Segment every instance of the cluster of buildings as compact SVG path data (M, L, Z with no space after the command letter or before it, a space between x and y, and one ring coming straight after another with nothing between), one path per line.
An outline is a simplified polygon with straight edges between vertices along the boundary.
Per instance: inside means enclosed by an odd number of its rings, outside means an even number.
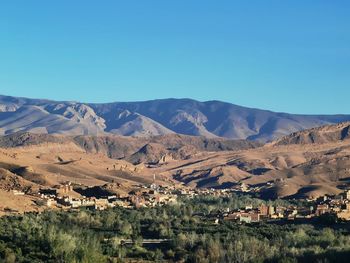
M324 196L318 199L317 200L317 205L315 210L315 214L319 216L320 215L328 213L335 214L336 214L338 218L346 220L350 220L350 190L346 190L342 194L332 197L328 196Z
M73 186L71 183L64 184L55 188L40 189L39 193L41 198L47 207L70 208L77 208L84 207L97 210L102 210L118 206L126 208L130 208L153 207L159 205L163 205L177 202L177 195L170 191L166 188L157 186L153 184L149 186L141 186L137 188L124 197L113 195L85 197L78 194L73 190Z
M178 195L175 192L174 188L169 187L159 186L154 183L148 186L141 186L137 189L131 192L128 197L134 207L138 208L143 207L153 207L159 205L172 204L176 204Z
M228 221L233 220L246 223L256 223L262 221L284 219L293 219L297 217L306 218L308 213L304 211L304 207L302 210L300 208L291 206L291 207L274 206L270 205L261 204L258 208L254 208L251 206L247 206L244 208L232 211L227 211L221 214L223 220Z
M129 208L154 207L160 205L173 204L177 203L178 197L182 197L209 196L229 196L232 190L228 189L216 190L218 189L196 189L184 187L178 188L174 186L163 186L153 183L149 185L139 185L127 195L122 197L121 196L113 195L86 197L78 194L74 191L73 186L69 181L65 184L52 188L40 189L39 193L42 200L44 200L44 204L48 207L73 208L86 207L101 210L118 206Z
M40 189L39 193L44 203L48 207L69 208L73 208L86 207L101 210L111 207L115 206L115 202L117 198L116 196L107 196L103 198L89 197L81 196L75 192L74 192L72 183L67 183L67 184L59 186L55 188Z
M350 191L346 190L345 192L337 196L329 197L331 196L325 196L321 197L316 200L309 200L310 206L291 206L287 207L279 206L275 206L262 204L258 207L254 208L251 206L247 206L244 208L233 211L225 211L220 213L220 217L225 221L233 220L246 223L256 223L262 221L284 220L307 219L312 219L327 214L332 214L343 220L350 220Z

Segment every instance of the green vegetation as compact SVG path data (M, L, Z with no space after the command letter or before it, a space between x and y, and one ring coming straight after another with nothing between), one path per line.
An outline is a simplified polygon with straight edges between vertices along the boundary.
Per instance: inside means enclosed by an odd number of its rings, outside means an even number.
M246 197L233 196L229 198L200 197L192 199L184 199L177 205L130 210L119 208L102 211L90 211L86 210L67 212L48 211L41 214L30 214L0 218L0 262L125 262L130 259L145 260L160 262L295 262L346 262L350 255L350 237L346 224L336 225L332 228L322 228L321 226L288 224L284 225L267 224L243 225L233 222L224 222L216 226L210 214L221 208L236 208L252 203L256 205L263 201ZM147 239L166 239L164 243L147 245L142 242ZM125 244L125 239L133 242Z

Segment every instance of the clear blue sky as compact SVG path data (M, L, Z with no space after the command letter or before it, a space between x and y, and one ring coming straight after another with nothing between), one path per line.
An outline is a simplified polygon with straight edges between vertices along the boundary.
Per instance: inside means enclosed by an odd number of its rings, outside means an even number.
M0 94L29 97L90 102L129 101L174 97L179 98L186 97L201 100L221 100L247 106L294 113L350 113L350 1L310 0L247 1L165 0L143 0L111 1L67 0L54 1L42 0L9 0L0 2Z

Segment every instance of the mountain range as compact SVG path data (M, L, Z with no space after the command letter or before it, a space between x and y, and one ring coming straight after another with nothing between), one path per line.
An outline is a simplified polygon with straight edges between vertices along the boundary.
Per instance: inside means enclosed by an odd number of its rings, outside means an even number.
M46 134L83 135L109 135L113 134L127 136L145 137L172 134L179 134L199 136L210 138L246 139L267 142L301 130L347 121L350 121L350 115L301 115L282 113L244 107L224 102L216 101L201 102L189 99L164 99L140 102L125 102L103 103L99 104L22 98L18 97L0 96L0 135L6 135L17 132L26 132Z

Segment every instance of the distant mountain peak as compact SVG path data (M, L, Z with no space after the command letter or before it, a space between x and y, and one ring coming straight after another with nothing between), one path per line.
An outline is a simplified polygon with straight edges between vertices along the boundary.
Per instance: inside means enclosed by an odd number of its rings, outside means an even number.
M283 113L277 113L265 110L253 109L215 100L202 102L187 98L181 99L173 98L135 102L93 103L67 102L37 99L31 99L7 96L0 96L0 134L9 134L20 131L26 131L38 133L77 135L87 135L114 134L130 136L148 136L163 135L173 133L198 136L203 136L211 138L220 137L232 139L245 139L261 141L270 141L301 130L350 120L350 115L298 115Z

